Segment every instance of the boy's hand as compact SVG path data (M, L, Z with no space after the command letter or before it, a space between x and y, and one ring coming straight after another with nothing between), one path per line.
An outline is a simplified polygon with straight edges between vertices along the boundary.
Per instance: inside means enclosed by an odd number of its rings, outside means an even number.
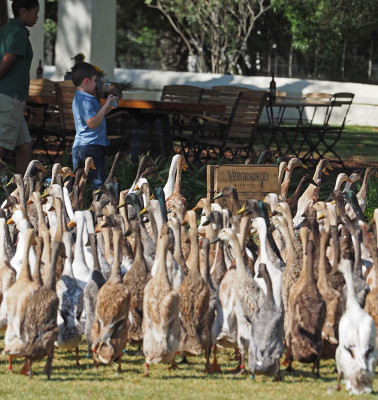
M112 94L110 94L107 98L105 104L108 108L113 109L117 108L118 106L118 100L119 100L118 96L116 96Z

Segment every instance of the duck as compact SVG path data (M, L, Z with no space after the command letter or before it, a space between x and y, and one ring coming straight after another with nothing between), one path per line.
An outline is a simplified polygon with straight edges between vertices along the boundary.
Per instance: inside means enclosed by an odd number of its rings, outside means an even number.
M291 158L287 166L287 170L285 174L284 179L280 185L280 199L286 201L288 193L292 175L294 169L298 167L299 167L307 169L309 168L298 158Z
M338 344L337 336L337 329L341 314L341 306L340 302L341 298L340 294L329 285L327 274L327 265L328 261L326 255L326 250L329 239L329 232L322 230L320 238L320 248L319 271L317 285L320 294L325 302L326 312L322 331L322 335L324 343L322 358L335 358L336 345Z
M268 253L267 244L267 227L264 218L260 217L255 217L252 222L252 227L258 231L260 243L260 251L259 256L255 264L255 272L256 280L258 284L263 290L266 295L266 289L265 282L262 278L258 278L258 263L262 263L266 265L267 268L272 281L274 299L278 307L282 306L281 290L282 280L282 269L273 263L271 257Z
M259 273L265 281L267 289L267 293L264 298L264 302L258 310L253 313L251 320L251 332L249 341L248 356L248 365L253 378L255 374L262 374L274 377L274 381L281 380L280 367L280 358L284 351L283 338L284 340L283 310L276 306L273 296L272 283L265 264L259 264Z
M251 325L251 320L254 313L262 306L264 298L263 290L261 288L249 272L244 262L239 242L235 233L231 228L223 228L218 234L219 240L226 240L231 246L235 256L236 268L236 273L233 285L234 299L233 307L237 323L237 342L240 353L240 362L239 366L241 374L245 372L245 350L248 349L250 337Z
M191 244L191 252L186 262L189 269L189 273L184 279L178 289L178 293L180 297L180 317L182 328L181 338L178 350L182 355L199 355L204 349L206 360L206 371L210 372L210 361L209 361L211 345L211 339L209 327L209 312L210 290L200 273L198 235L195 211L188 210L190 224L189 233L189 237Z
M97 369L99 360L106 365L116 360L118 364L118 371L122 372L121 361L123 350L127 341L128 329L128 319L130 304L130 293L126 286L122 281L121 270L121 230L117 228L112 228L113 238L114 257L111 276L105 284L98 291L96 304L95 315L91 334L93 343L92 347L94 364Z
M322 158L317 165L315 172L313 176L313 180L318 186L310 184L298 200L297 212L293 219L294 228L295 227L300 225L304 218L303 216L308 209L310 207L319 200L321 179L322 173L328 174L327 169L333 169L330 165L328 160Z
M93 344L91 334L92 329L95 316L96 305L97 299L97 295L100 288L105 284L106 280L101 270L101 267L99 262L98 253L96 234L94 233L89 233L88 238L92 251L93 261L93 269L91 272L91 276L89 280L84 289L83 297L83 301L86 319L85 322L85 335L87 343L88 349L88 357L91 352L92 344Z
M23 328L24 320L25 322L26 311L30 298L40 287L40 283L34 282L31 275L29 260L29 251L36 234L33 229L28 228L26 232L26 236L23 261L21 270L15 283L8 289L7 308L8 322L4 342L5 345L3 353L9 356L9 364L8 369L12 371L12 358L17 357L21 357L25 346L25 338Z
M292 215L296 215L297 209L298 200L304 192L305 188L312 184L316 187L318 186L312 178L307 174L305 174L301 179L295 191L290 197L286 199L286 201L289 205L291 212Z
M235 215L241 208L241 203L238 196L237 189L233 186L225 186L215 197L214 195L214 200L216 200L224 197L229 200L225 204L224 202L223 207L227 205L233 215Z
M185 163L185 159L182 155L178 158L177 165L177 170L175 184L172 192L170 196L165 200L166 204L166 208L169 209L174 205L177 204L182 204L186 211L187 205L187 201L185 197L183 196L182 191L181 183L182 171Z
M282 236L285 240L286 248L286 264L282 274L281 285L282 306L284 311L284 324L285 332L288 332L290 320L288 309L290 291L293 285L298 281L301 271L301 265L300 260L297 255L298 254L290 235L287 221L291 223L291 219L287 220L283 216L277 215L272 218L273 225L280 231Z
M294 359L304 363L313 363L313 373L317 369L316 375L319 376L319 366L322 350L322 338L321 334L324 323L326 309L325 304L317 288L314 276L313 263L313 258L315 246L313 240L308 240L305 251L307 256L303 258L303 266L298 281L294 283L290 291L288 309L290 322L286 345L289 353ZM309 231L302 233L301 237L306 236ZM307 227L302 227L301 230L308 229ZM291 364L288 365L290 370ZM311 313L307 312L311 309Z
M7 303L8 289L13 285L16 280L16 270L10 265L6 250L6 244L5 246L6 236L6 221L4 218L0 218L0 327L4 328L7 324Z
M167 200L172 193L174 188L176 174L177 172L177 164L180 157L180 156L181 155L177 154L172 158L169 170L168 177L167 181L163 189L164 191L165 197ZM187 166L186 162L182 164L182 169L183 167L184 171L186 170Z
M57 315L59 304L59 300L56 291L56 268L58 257L65 255L64 246L62 242L54 241L52 245L52 254L49 274L47 279L41 287L33 293L29 300L26 308L24 325L23 327L26 344L21 354L26 358L28 367L27 373L30 378L32 375L31 365L33 360L40 360L47 356L45 372L49 380L52 372L52 365L54 354L54 344L58 336Z
M145 356L145 369L144 376L149 376L149 368L150 364L161 363L171 363L174 368L175 364L175 356L179 346L181 334L180 309L180 297L177 291L173 289L169 280L167 270L166 260L168 249L171 245L171 241L168 227L164 224L157 245L157 250L156 257L159 261L159 263L156 275L150 279L145 288L143 302L143 320L142 324L143 340L143 352Z
M341 389L340 384L342 376L344 376L346 390L352 394L372 393L372 384L375 373L375 367L377 362L376 331L375 323L369 314L364 311L357 300L353 285L352 264L350 260L342 259L339 265L339 270L344 276L347 287L347 300L346 309L340 320L339 327L339 344L336 350L336 365L338 373L337 386L337 390Z
M91 271L88 266L85 260L83 245L83 233L86 228L85 214L81 211L75 211L75 220L70 222L66 227L71 227L76 225L77 229L76 235L76 239L74 257L72 264L73 273L78 283L82 289L84 289L91 276Z
M144 290L148 282L151 278L151 274L143 254L143 246L141 238L141 233L139 223L137 220L131 220L130 225L131 233L134 233L135 242L134 259L131 267L127 274L124 274L123 281L130 293L130 302L129 315L130 325L128 331L128 341L136 343L142 343L143 339L142 330L143 308L143 302Z
M67 231L63 233L63 241L66 255L63 272L56 286L56 290L59 301L58 316L58 324L59 332L56 344L59 348L70 351L75 349L77 361L75 365L79 365L78 347L81 341L83 330L80 324L80 320L83 309L83 290L77 282L72 269L72 233Z
M351 181L349 177L346 173L342 172L343 173L339 173L336 179L334 190L339 190L341 189L341 185L345 182L347 182L351 184L354 182L352 181Z
M375 168L373 167L367 167L365 171L365 172L362 184L360 189L356 196L358 201L358 203L363 213L364 211L365 213L367 197L368 189L368 183L370 178L375 172ZM353 215L350 210L346 209L347 212L349 216L353 218Z

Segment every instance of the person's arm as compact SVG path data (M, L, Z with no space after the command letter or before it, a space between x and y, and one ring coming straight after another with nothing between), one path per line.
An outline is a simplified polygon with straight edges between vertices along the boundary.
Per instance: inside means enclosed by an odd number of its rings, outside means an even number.
M6 53L0 62L0 79L2 79L8 72L10 68L16 60L18 56L16 54Z
M105 115L114 107L111 107L110 104L111 101L114 96L111 93L107 98L106 102L105 103L98 112L97 114L86 121L87 126L92 130L95 130L100 124Z

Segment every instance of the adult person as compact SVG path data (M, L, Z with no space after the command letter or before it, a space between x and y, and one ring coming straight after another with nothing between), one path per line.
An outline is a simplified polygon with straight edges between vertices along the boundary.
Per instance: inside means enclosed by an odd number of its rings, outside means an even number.
M29 163L32 159L32 140L24 118L23 112L24 106L28 96L30 80L30 69L33 56L33 52L29 37L29 32L27 27L33 27L38 20L39 6L39 0L12 0L12 10L14 15L14 19L10 19L8 23L0 28L0 158L3 158L8 150L15 150L16 156L16 169L18 173L24 174Z

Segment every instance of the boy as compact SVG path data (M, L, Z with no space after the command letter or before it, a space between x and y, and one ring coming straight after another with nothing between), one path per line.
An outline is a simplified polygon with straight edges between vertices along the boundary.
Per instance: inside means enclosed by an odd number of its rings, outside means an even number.
M105 180L105 147L110 145L107 135L105 116L111 109L115 108L110 103L116 97L111 94L107 97L105 104L101 107L94 94L96 85L96 79L97 75L96 70L91 64L84 62L77 62L72 69L72 80L76 88L76 91L73 102L72 107L75 123L76 133L72 151L73 164L74 172L79 167L83 167L87 157L93 157L96 170L91 170L90 176L93 190L97 190Z

